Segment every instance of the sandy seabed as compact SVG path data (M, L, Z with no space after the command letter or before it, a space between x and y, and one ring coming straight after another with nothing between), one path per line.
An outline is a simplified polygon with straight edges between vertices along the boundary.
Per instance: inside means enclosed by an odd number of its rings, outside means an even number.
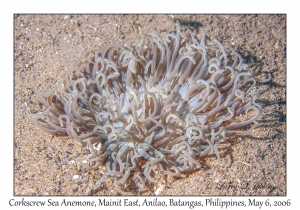
M286 15L14 15L14 22L14 171L14 195L18 196L35 195L286 195L286 19ZM97 170L89 171L84 169L73 160L82 155L82 148L75 141L67 137L48 134L33 126L26 118L26 108L34 112L44 110L35 94L38 89L43 95L72 67L84 49L90 44L98 44L102 47L110 43L119 42L130 35L133 39L141 34L142 29L151 23L156 25L159 30L165 30L178 19L182 26L196 29L204 26L207 38L214 35L226 47L233 47L253 69L256 78L265 78L269 72L272 76L272 82L257 85L257 89L260 93L258 101L263 107L262 116L259 121L263 125L253 131L251 136L230 138L220 146L221 162L218 166L214 155L200 159L201 169L190 174L182 174L178 177L172 177L166 176L160 179L154 184L149 184L146 189L138 189L134 184L130 183L125 187L116 187L111 183L95 184L101 177ZM74 175L80 175L79 181L72 180Z

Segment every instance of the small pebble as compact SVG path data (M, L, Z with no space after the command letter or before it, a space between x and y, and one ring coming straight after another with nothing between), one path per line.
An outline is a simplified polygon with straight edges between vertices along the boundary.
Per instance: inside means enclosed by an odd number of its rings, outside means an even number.
M74 175L73 178L73 180L77 180L81 177L78 175Z

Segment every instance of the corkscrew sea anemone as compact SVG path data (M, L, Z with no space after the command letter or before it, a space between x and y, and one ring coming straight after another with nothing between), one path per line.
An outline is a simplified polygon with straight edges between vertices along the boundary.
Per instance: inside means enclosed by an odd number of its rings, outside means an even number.
M190 172L202 168L198 158L205 156L215 154L218 162L221 158L218 150L219 144L225 141L228 136L233 135L243 136L251 134L252 130L260 125L256 120L260 117L262 108L256 101L258 94L255 90L256 80L253 75L253 71L248 65L243 63L242 57L231 48L226 50L214 36L210 41L206 41L204 30L199 41L190 29L181 30L179 23L169 28L163 37L151 26L147 27L144 34L131 43L125 40L117 44L110 44L100 50L95 47L90 47L84 51L73 69L69 70L61 80L57 81L55 88L49 91L44 99L38 92L38 97L46 108L43 113L28 114L28 119L35 125L44 131L53 134L65 133L71 138L77 140L86 150L90 154L76 160L86 169L98 169L102 175L101 182L112 180L115 185L124 185L131 175L137 187L142 188L146 185L145 181L154 182L157 171L164 175L176 176L183 172ZM259 82L269 82L270 78Z

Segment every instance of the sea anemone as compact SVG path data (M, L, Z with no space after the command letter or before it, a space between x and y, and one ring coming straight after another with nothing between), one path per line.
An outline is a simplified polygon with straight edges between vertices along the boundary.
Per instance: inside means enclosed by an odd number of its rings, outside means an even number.
M253 71L248 65L243 63L242 56L232 49L225 49L219 41L214 37L207 43L203 28L201 40L198 40L191 30L180 30L180 25L177 23L167 30L165 35L161 37L154 27L147 27L144 34L131 43L126 40L118 44L109 44L101 50L94 47L87 48L76 63L74 68L68 71L61 80L57 81L55 88L49 91L44 99L38 92L38 97L46 108L43 113L30 114L28 117L31 122L42 130L52 134L66 133L69 137L76 140L90 153L86 157L77 160L86 169L98 169L102 175L101 182L112 180L115 185L124 185L131 175L137 186L143 188L147 179L150 183L155 181L154 174L158 172L164 175L176 176L183 172L191 172L200 168L199 158L207 155L216 154L218 163L220 156L218 150L219 144L225 141L227 136L234 135L242 136L251 134L251 131L259 125L257 121L261 114L261 106L255 102L258 95L254 90L257 81L253 75ZM267 82L270 78L260 82Z

